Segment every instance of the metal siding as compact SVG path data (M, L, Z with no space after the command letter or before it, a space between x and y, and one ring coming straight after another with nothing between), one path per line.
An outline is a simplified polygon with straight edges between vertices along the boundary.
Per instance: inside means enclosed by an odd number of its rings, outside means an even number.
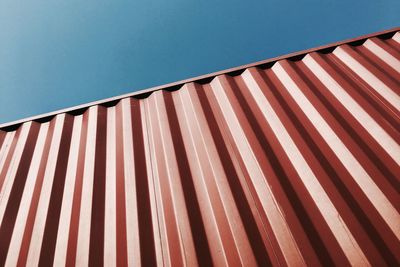
M182 266L237 266L302 266L356 265L393 266L400 264L400 35L396 30L390 38L371 37L361 44L342 44L327 50L309 52L296 59L280 59L272 65L247 67L234 75L219 74L211 79L187 83L175 91L158 90L142 100L130 97L87 108L82 114L71 112L58 114L48 121L31 121L22 123L18 128L0 132L0 266L72 265L87 266Z

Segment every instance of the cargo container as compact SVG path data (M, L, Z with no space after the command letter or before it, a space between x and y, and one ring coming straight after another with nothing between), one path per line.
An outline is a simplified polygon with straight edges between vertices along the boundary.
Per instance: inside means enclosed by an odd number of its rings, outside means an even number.
M400 27L390 30L154 88L6 124L0 125L0 266L229 266L400 266Z

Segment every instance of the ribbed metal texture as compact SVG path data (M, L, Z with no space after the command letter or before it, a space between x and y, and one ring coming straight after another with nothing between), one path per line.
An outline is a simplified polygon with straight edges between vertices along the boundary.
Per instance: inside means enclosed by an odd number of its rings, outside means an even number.
M400 32L388 39L372 38L359 45L344 45L324 51L309 53L296 60L280 60L268 66L248 68L236 75L219 75L208 81L188 83L176 91L157 91L143 99L127 98L103 105L92 106L80 113L60 114L48 121L25 122L18 129L0 132L0 266L64 266L127 266L213 266L305 266L369 266L400 266Z

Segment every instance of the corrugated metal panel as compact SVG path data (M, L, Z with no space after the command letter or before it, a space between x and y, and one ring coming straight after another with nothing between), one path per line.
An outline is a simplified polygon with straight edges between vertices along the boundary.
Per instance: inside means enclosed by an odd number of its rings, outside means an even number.
M15 129L0 132L0 265L15 266L80 265L105 266L164 266L218 266L321 265L396 266L400 260L400 32L386 38L371 37L362 44L346 44L290 59L283 59L267 66L251 67L233 75L219 75L210 80L187 83L176 91L157 91L142 100L130 97L78 111L59 114L51 119L26 122Z

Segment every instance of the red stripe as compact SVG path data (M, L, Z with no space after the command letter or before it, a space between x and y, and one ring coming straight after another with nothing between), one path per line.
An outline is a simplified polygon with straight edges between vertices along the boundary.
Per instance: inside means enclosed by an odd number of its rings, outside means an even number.
M68 158L61 155L68 155L70 147L73 124L73 117L67 115L65 118L62 132L61 139L56 166L53 183L47 216L45 226L39 262L39 266L49 266L53 264L57 236L59 223L59 219L64 190L65 178L67 168Z
M88 127L88 123L89 111L87 110L83 115L82 124L82 128L80 138L79 152L77 169L73 201L71 214L68 245L67 252L66 266L75 266L77 245L78 234L80 213L80 209L82 193L83 178L84 166L84 162L86 151L86 146Z
M96 143L95 158L94 178L92 202L92 208L91 221L90 236L89 259L89 266L103 266L104 262L102 257L104 250L104 231L105 209L105 188L106 144L107 111L106 108L99 106L97 117Z
M116 238L117 242L117 266L127 266L128 264L127 246L126 221L126 207L125 200L126 202L125 193L126 195L125 188L124 159L123 134L122 107L122 102L119 102L116 108L116 216L117 234Z

